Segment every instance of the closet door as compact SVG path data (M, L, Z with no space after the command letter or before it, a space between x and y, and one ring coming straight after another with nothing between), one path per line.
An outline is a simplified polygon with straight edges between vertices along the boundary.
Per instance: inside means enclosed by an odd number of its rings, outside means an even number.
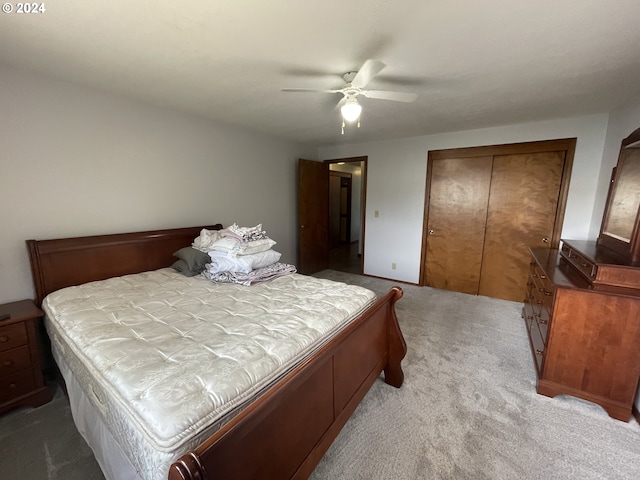
M529 247L558 248L576 139L561 139L548 141L443 150L429 152L423 240L421 280L422 285L521 302L524 297L529 266Z
M482 269L478 294L515 301L522 301L526 287L528 266L529 264L528 247L549 247L552 239L554 230L565 157L565 151L558 151L513 155L494 156L482 262Z
M450 158L432 161L430 170L426 251L426 285L437 288L473 294L478 294L489 193L491 181L492 156L468 158Z

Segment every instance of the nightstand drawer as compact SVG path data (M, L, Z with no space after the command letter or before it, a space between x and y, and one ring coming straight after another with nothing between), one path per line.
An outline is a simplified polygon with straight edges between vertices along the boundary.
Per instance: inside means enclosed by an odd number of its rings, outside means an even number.
M0 380L0 403L6 402L22 395L30 392L36 388L34 377L32 370L24 370L20 372L1 379Z
M41 345L41 320L43 313L32 300L27 299L8 303L0 304L0 312L10 314L10 319L0 322L0 414L12 409L25 406L37 407L50 401L54 391L46 385L41 363L44 354L40 351Z
M26 345L1 353L0 354L0 378L7 376L30 367L31 363L29 347Z
M20 322L1 327L0 328L0 352L6 351L28 343L28 339L26 329L24 323Z

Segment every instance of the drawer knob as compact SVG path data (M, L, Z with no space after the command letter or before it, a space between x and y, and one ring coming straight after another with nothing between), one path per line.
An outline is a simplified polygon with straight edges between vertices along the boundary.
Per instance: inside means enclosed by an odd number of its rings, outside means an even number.
M0 342L3 343L7 342L9 340L8 336L0 336Z
M540 350L536 349L536 355L542 356L544 352Z
M14 390L17 388L17 384L13 383L9 385L9 389Z

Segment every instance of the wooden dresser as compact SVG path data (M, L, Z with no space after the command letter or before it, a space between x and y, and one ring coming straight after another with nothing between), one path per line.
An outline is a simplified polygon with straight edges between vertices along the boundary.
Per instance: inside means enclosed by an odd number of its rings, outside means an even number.
M523 312L537 371L537 392L550 397L560 394L572 395L601 405L611 417L624 421L630 419L640 376L640 269L629 266L612 253L604 253L596 248L596 242L563 240L560 249L531 248L531 263Z
M0 305L0 313L9 313L10 318L0 321L0 413L19 406L30 406L37 407L51 400L53 392L44 382L42 371L40 340L38 333L38 325L43 313L31 300L25 300Z

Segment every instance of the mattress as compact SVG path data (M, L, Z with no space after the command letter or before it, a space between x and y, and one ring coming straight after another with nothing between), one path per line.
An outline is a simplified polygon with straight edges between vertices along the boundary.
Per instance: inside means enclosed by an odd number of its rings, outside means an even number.
M215 283L201 277L186 277L169 268L61 289L47 296L43 303L46 327L54 347L86 395L100 413L101 419L143 480L167 479L169 465L178 457L212 434L262 391L331 338L375 300L375 294L365 288L296 274L292 274L252 287Z

